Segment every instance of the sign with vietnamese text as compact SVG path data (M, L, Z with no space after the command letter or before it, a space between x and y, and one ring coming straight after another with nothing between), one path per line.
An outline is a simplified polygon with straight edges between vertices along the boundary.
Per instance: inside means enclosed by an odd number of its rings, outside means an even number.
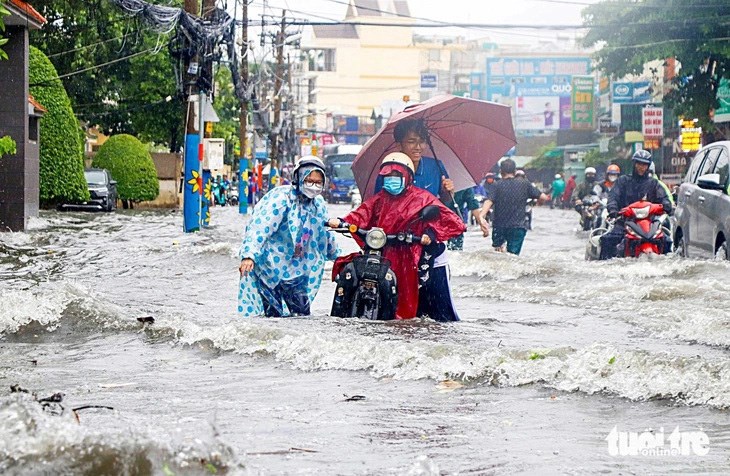
M588 130L593 129L594 105L594 78L589 76L573 76L572 81L572 106L571 125L572 129L577 129Z
M698 151L701 147L701 137L702 131L701 127L697 127L695 122L692 120L683 120L680 122L681 130L680 140L682 149L685 152Z
M438 87L438 75L434 73L421 73L420 78L420 90L436 90Z
M642 111L642 133L645 139L648 138L661 138L663 135L663 108L659 107L645 107Z

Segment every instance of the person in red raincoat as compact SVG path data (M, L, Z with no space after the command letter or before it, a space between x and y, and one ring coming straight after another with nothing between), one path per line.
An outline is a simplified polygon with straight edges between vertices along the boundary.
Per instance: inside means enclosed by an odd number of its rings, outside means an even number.
M464 221L440 201L438 197L423 189L413 186L414 167L409 157L401 152L387 154L382 163L379 175L384 176L383 189L363 202L360 206L342 219L331 219L328 224L333 227L340 227L341 221L366 229L380 227L387 234L409 231L418 236L422 236L422 242L425 246L434 241L442 242L459 235L465 231ZM398 300L396 312L396 319L409 319L417 316L419 300L419 261L422 257L422 245L414 244L397 244L386 246L382 255L391 262L391 268L397 277ZM419 220L421 209L432 204L440 209L439 219L427 222ZM352 255L338 258L333 269L333 275L355 256Z
M562 197L564 204L570 205L571 201L571 196L577 185L575 180L577 176L575 173L567 181L565 190Z

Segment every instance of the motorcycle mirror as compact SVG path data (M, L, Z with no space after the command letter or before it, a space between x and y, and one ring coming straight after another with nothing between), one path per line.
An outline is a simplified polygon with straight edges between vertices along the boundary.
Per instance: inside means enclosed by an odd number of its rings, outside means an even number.
M421 210L420 215L421 220L426 221L430 221L435 219L440 216L440 210L438 206L430 205L425 207Z

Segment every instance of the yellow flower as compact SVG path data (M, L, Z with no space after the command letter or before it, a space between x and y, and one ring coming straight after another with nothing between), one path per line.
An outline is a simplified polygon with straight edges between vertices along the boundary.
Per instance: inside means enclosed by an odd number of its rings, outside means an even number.
M194 193L198 192L202 192L202 178L198 172L199 171L193 170L192 171L192 178L186 182L192 186L192 192Z
M212 185L212 179L209 179L206 184L204 190L204 196L206 200L211 201Z

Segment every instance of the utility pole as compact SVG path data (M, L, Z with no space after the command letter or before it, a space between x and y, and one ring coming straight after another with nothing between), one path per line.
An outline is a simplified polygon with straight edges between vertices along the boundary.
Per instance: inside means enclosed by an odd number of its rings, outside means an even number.
M241 64L240 69L241 77L241 81L245 89L243 97L241 101L239 139L240 137L239 176L239 213L246 214L248 206L248 179L249 163L247 155L248 142L247 139L247 124L249 104L248 96L249 92L248 43L248 33L247 29L248 17L248 0L243 0L242 5L242 31Z
M187 102L185 114L186 122L185 129L186 131L184 153L183 198L183 226L184 232L194 232L200 230L201 216L202 192L203 183L202 179L199 146L203 144L199 140L199 131L195 123L194 105L191 99L193 95L193 87L196 83L195 79L200 72L200 59L198 55L188 59L185 65L184 80L184 86ZM197 0L185 0L184 5L185 12L197 16L199 12L199 5ZM202 113L202 94L199 97L200 109Z
M283 55L285 39L286 17L286 11L282 10L281 28L276 37L277 55L277 61L275 71L274 94L274 128L273 126L270 140L271 144L271 159L272 163L278 162L279 146L282 131L280 127L281 109L281 99L283 60Z

